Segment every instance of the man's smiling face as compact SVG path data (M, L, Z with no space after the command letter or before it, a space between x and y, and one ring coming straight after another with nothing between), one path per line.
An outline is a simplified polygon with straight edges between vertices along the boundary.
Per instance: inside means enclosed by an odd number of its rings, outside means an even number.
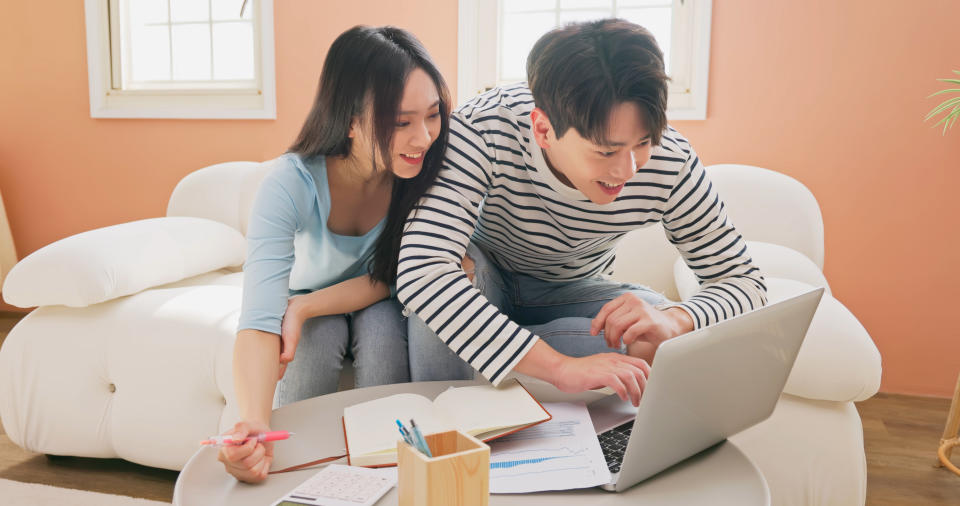
M543 150L545 157L550 168L561 182L580 191L592 202L598 204L608 204L614 201L623 189L625 183L644 165L649 161L651 153L651 139L638 105L632 102L623 102L614 106L610 112L605 143L600 145L581 136L574 128L570 128L558 138L545 113L538 108L531 112L534 134L538 144Z

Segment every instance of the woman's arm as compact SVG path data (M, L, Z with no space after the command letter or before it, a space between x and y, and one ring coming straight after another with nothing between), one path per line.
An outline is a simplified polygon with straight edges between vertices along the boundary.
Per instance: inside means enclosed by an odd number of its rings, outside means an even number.
M234 386L241 420L258 422L269 425L274 394L280 366L276 358L280 350L280 339L276 334L250 329L245 329L238 332L234 348L233 367Z
M369 275L356 277L308 294L292 297L288 303L288 315L292 306L304 320L318 316L349 313L360 310L388 297L390 293L388 286L378 281L374 281Z
M276 359L279 352L280 340L276 334L250 329L239 330L234 348L233 369L234 386L241 420L227 433L239 440L249 435L269 431L273 397L280 366ZM273 461L273 443L252 440L242 445L221 447L217 458L224 464L226 471L242 481L256 483L265 480Z
M237 438L268 431L275 388L279 374L280 330L289 292L289 279L294 261L294 237L300 226L300 218L313 200L313 196L303 190L305 181L289 160L282 158L274 162L277 166L261 183L252 207L247 233L248 254L244 267L243 297L233 360L233 383L241 420L228 433ZM272 463L272 443L251 440L242 445L221 447L218 456L227 471L241 481L258 482L265 479Z
M369 274L356 277L308 294L291 297L288 301L287 309L284 315L281 330L280 367L278 373L281 378L287 363L293 360L304 322L312 317L349 313L362 309L388 297L390 293L388 286L378 281L373 281Z

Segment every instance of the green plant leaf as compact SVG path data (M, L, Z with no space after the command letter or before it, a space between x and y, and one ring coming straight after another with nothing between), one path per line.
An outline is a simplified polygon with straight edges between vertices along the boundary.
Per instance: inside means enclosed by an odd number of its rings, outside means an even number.
M960 105L960 97L956 97L947 100L939 105L933 110L928 113L924 120L927 120L944 110L955 106Z
M945 135L948 129L951 128L958 118L960 118L960 105L958 105L953 108L951 112L946 115L933 125L934 128L940 125L941 123L944 124L942 135Z
M946 93L955 92L960 92L960 88L955 88L953 89L947 89L936 92L928 96L927 98L931 98L931 97Z
M928 121L941 113L948 110L933 126L935 128L943 124L942 135L946 135L947 130L951 128L957 122L960 117L960 96L947 99L938 105L925 116L924 121ZM955 93L960 93L960 89L956 88L949 88L932 93L928 98L940 95ZM937 81L960 85L960 79L937 79ZM960 70L951 70L955 74L960 75Z
M946 114L948 115L945 115L932 126L936 127L944 123L949 121L951 118L950 114Z
M942 135L945 135L948 129L948 125L945 122L945 118L933 125L934 128L938 127L941 123L945 123L944 124L942 131Z
M959 116L957 114L953 114L952 119L950 115L944 117L942 121L944 124L942 132L942 135L945 135L949 128L951 128L953 124ZM959 112L956 108L954 112Z

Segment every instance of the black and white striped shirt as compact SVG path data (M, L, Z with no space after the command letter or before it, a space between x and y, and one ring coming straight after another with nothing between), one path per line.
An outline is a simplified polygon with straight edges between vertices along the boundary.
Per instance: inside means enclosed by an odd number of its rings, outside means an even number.
M615 201L604 205L593 204L582 193L561 183L550 171L532 135L529 113L535 106L525 83L491 90L459 108L452 116L448 151L437 181L416 206L407 222L400 251L397 286L399 300L428 324L447 345L494 384L498 384L539 338L504 316L477 291L459 266L470 239L483 246L498 266L545 280L562 281L610 275L618 241L629 231L662 221L668 237L699 278L701 291L679 305L691 315L696 329L763 305L767 296L764 279L749 257L744 241L727 218L723 205L689 143L672 127L665 131L659 146L652 147L652 157L625 186Z

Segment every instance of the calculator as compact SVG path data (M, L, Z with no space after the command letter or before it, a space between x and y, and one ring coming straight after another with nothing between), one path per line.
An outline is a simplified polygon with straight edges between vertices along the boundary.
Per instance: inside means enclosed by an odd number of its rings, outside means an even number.
M278 506L371 506L396 484L396 469L386 470L371 469L360 467L331 464L326 467L299 485L273 505Z

